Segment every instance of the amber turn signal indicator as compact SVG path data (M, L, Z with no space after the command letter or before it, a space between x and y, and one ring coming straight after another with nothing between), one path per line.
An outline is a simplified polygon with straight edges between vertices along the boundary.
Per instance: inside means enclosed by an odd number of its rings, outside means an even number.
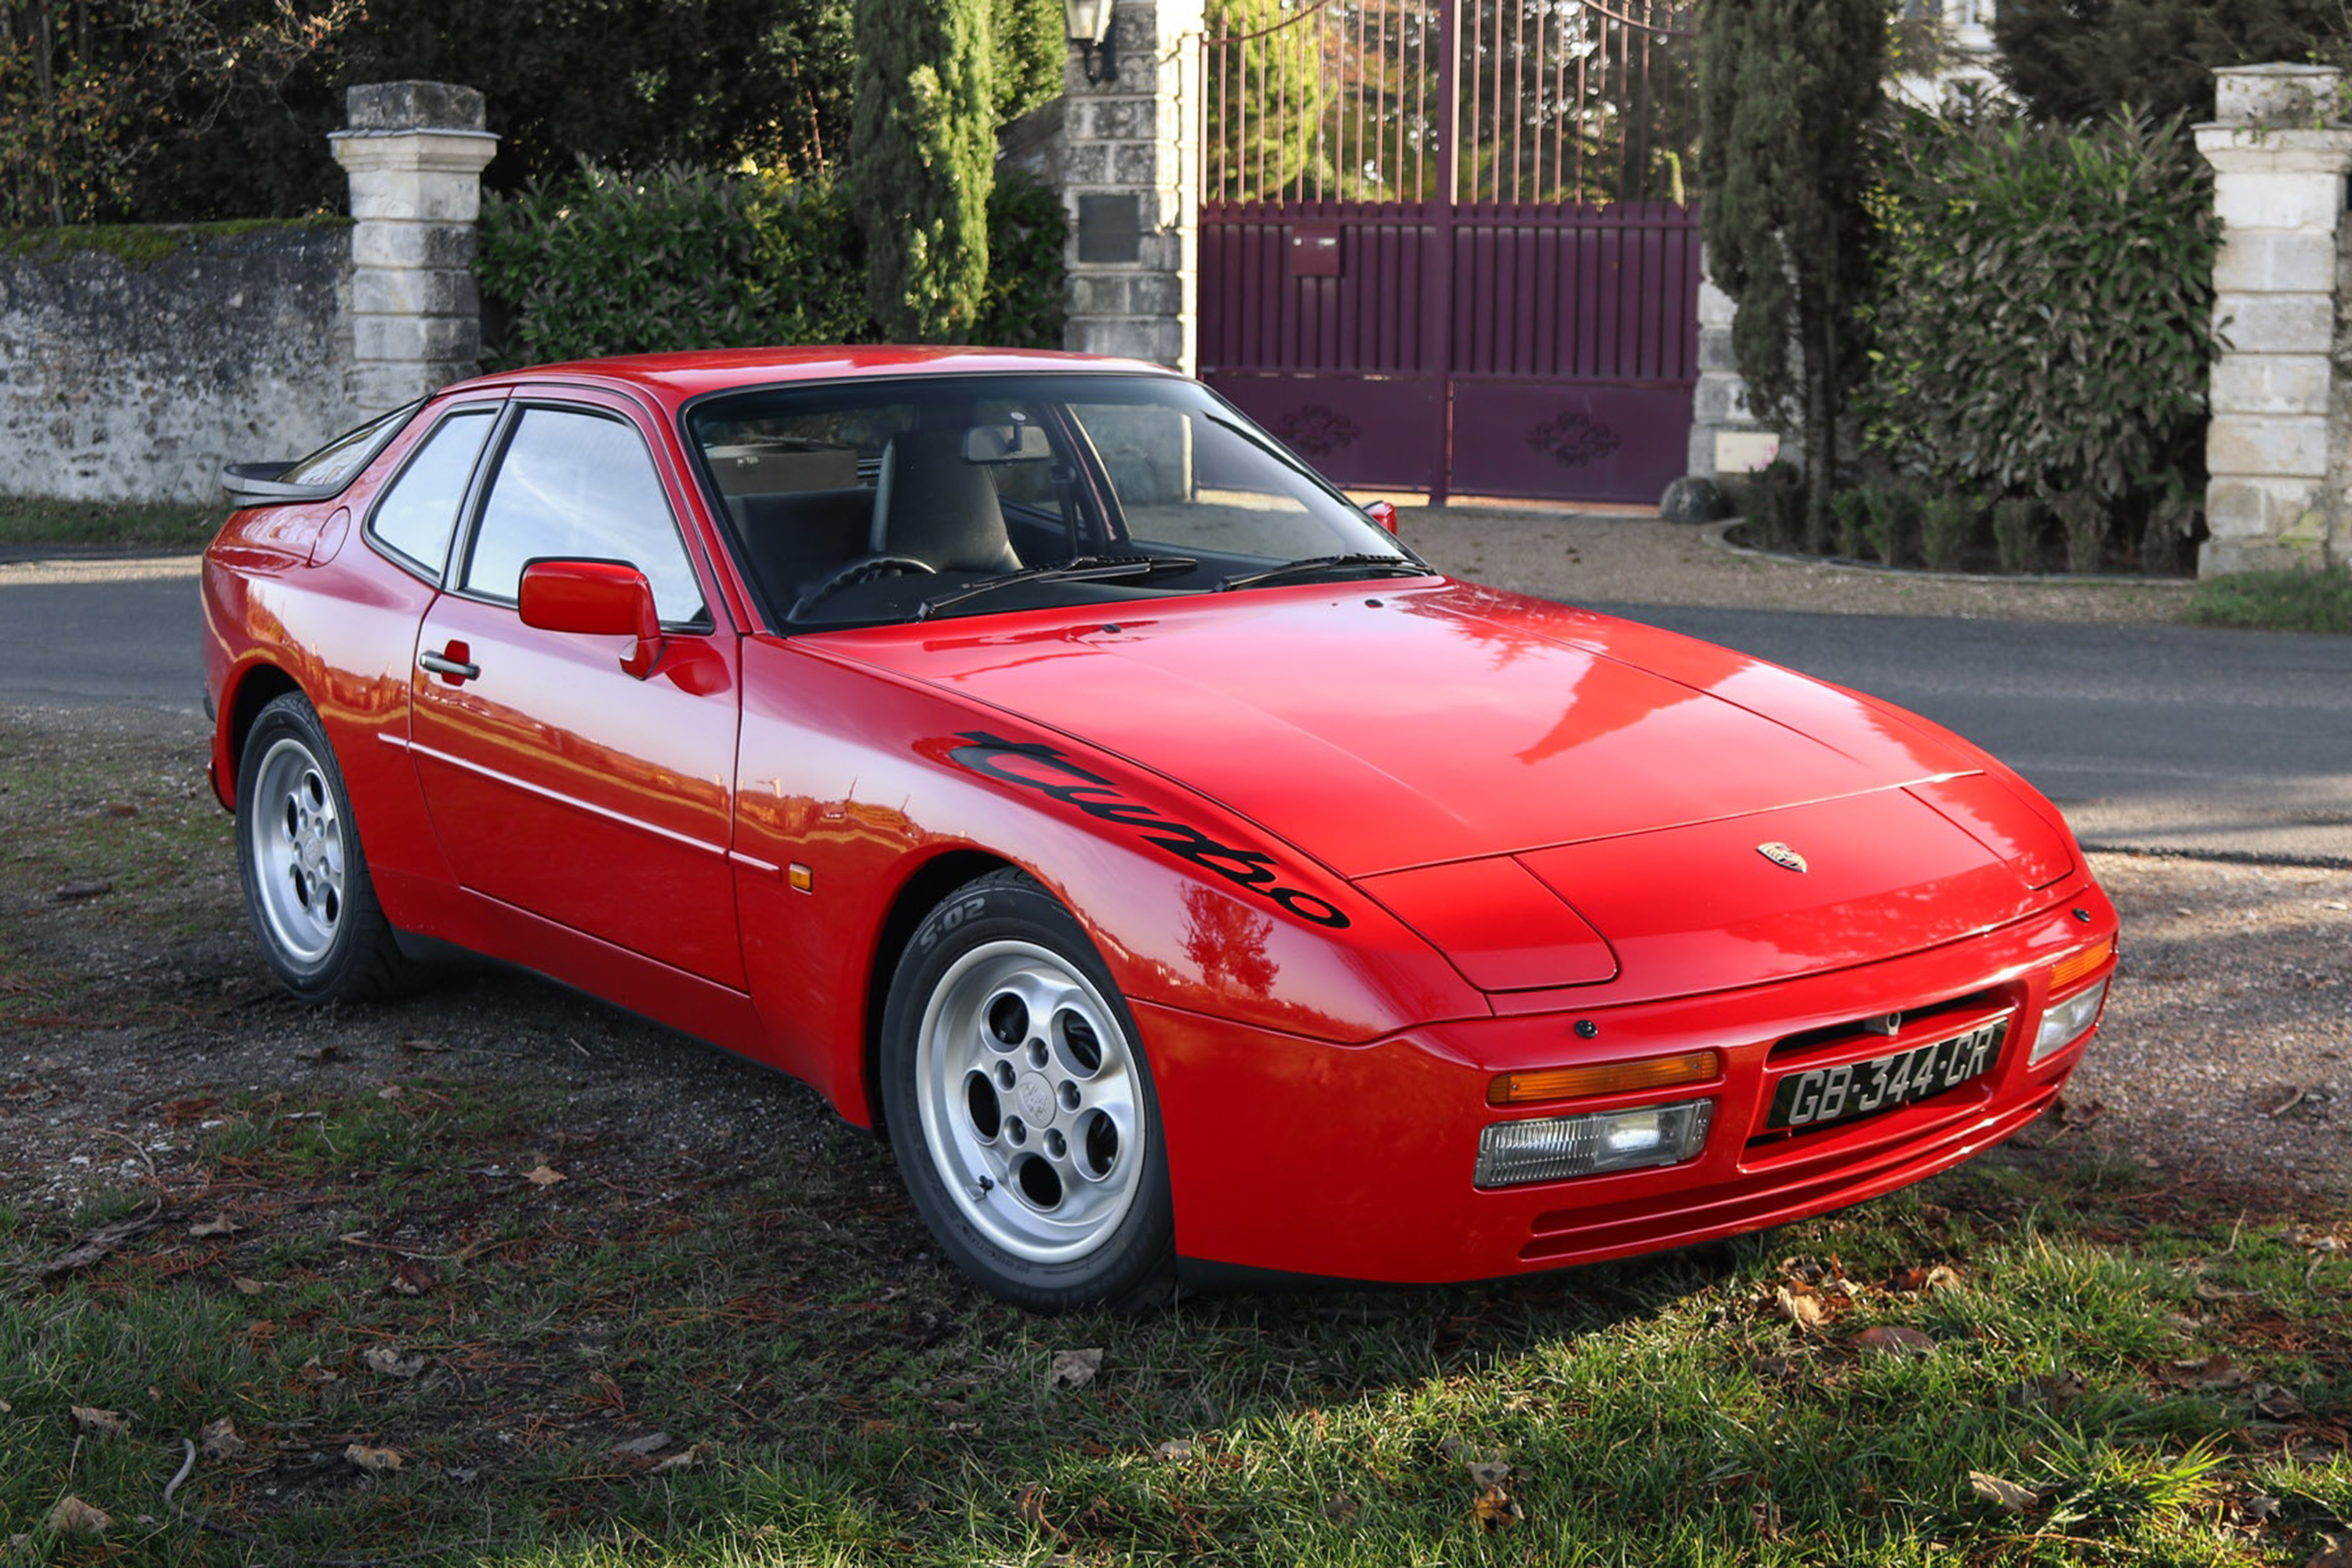
M2052 970L2050 986L2053 994L2063 993L2077 981L2097 971L2116 953L2117 946L2116 938L2111 937L2103 942L2061 960Z
M1598 1066L1552 1068L1499 1074L1490 1083L1487 1098L1490 1106L1508 1106L1659 1089L1710 1080L1720 1075L1719 1054L1708 1049L1670 1057Z

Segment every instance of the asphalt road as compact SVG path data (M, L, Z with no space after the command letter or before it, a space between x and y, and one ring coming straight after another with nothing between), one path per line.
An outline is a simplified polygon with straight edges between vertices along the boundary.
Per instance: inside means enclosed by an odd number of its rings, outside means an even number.
M2310 864L2352 865L2352 638L2149 627L1616 605L1598 606L1722 643L1901 703L1989 747L2059 802L2086 845ZM201 709L194 560L162 563L65 563L0 567L0 702L39 705L129 704L193 712Z
M1629 605L1597 606L1739 649L1907 707L1989 748L2058 802L2086 847L2352 866L2352 638L2168 626L2123 626Z

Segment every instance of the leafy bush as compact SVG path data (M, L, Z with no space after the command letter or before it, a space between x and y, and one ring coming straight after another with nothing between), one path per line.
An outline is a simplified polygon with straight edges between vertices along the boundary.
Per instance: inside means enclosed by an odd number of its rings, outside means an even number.
M533 181L514 195L485 197L477 274L486 296L487 360L503 365L660 350L873 341L879 335L866 307L863 254L846 204L835 188L758 174L731 174L670 166L636 177L584 163L564 179ZM1063 220L1057 198L1033 181L1017 175L1004 178L991 204L992 260L985 328L991 342L1016 347L1058 347L1063 325Z
M2084 489L2065 490L2055 498L2054 506L2063 532L2068 571L2079 573L2096 572L2102 563L2110 519L2106 506L2097 495Z
M1891 567L1898 565L1914 551L1917 535L1920 508L1917 496L1905 485L1888 485L1867 489L1868 519L1864 527L1864 541L1882 563Z
M1992 528L2000 571L2020 574L2040 570L2040 536L2044 509L2031 497L2010 497L1996 502L1992 511Z
M1964 494L1947 493L1934 497L1927 502L1920 513L1920 550L1926 564L1932 571L1951 572L1959 570L1975 542L1983 514L1975 501Z
M1877 210L1883 249L1873 313L1876 342L1873 374L1859 396L1867 447L1906 470L1958 489L2049 499L2079 489L2122 514L2141 516L2158 497L2201 489L2204 397L2216 340L2211 322L2211 270L2220 236L2208 175L2190 155L2179 120L2154 125L2116 118L2084 132L2043 131L1997 114L1970 123L1912 113L1888 133Z
M1869 492L1864 489L1849 489L1834 494L1832 505L1836 532L1837 554L1849 560L1859 559L1865 550L1873 503Z
M1769 550L1787 549L1799 543L1804 536L1807 499L1804 477L1790 462L1779 458L1748 477L1736 497L1747 523L1751 543Z
M2215 106L2214 68L2272 61L2300 61L2314 56L2341 63L2347 53L2347 17L2341 0L2001 0L1991 24L2000 50L1994 60L2003 80L2039 119L2065 122L2091 121L2127 106L2161 117L2181 112L2192 122L2211 120Z

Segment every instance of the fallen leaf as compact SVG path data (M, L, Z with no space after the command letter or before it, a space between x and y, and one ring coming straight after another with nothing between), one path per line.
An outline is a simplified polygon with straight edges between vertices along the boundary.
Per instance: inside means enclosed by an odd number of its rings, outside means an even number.
M1094 1381L1101 1367L1104 1352L1100 1347L1055 1352L1051 1359L1048 1380L1048 1388L1075 1389L1082 1387Z
M265 1286L260 1282L250 1278L232 1276L231 1282L233 1289L241 1295L247 1297L257 1297L264 1293Z
M298 1050L293 1053L297 1059L314 1064L321 1064L343 1058L343 1054L337 1046L331 1043L321 1045L312 1049Z
M450 1047L435 1041L424 1038L404 1038L398 1042L397 1048L403 1052L429 1055L446 1054Z
M2168 1380L2179 1385L2214 1389L2241 1387L2252 1381L2249 1373L2226 1355L2217 1354L2203 1360L2185 1360L2173 1362Z
M1499 1486L1486 1486L1474 1503L1474 1520L1487 1531L1496 1531L1525 1522L1527 1517L1519 1503Z
M234 1220L225 1215L191 1223L187 1233L191 1237L201 1239L236 1235L243 1228Z
M1170 1439L1162 1442L1156 1446L1154 1452L1156 1458L1165 1462L1183 1462L1192 1459L1194 1454L1194 1445L1190 1439Z
M309 1357L295 1375L299 1381L311 1385L322 1387L340 1381L340 1374L325 1367L316 1356Z
M54 901L74 901L100 897L112 892L113 885L110 879L86 879L69 882L56 889L53 895Z
M1985 1472L1971 1470L1969 1475L1971 1487L1977 1496L1992 1502L2007 1512L2022 1514L2032 1509L2039 1501L2039 1494L2021 1485Z
M232 1418L225 1416L205 1426L198 1432L198 1442L204 1456L207 1460L219 1463L234 1459L244 1452L247 1446L236 1430Z
M387 1281L386 1289L392 1293L407 1297L418 1297L428 1293L437 1283L437 1278L430 1268L420 1260L407 1259L396 1264Z
M656 1431L635 1438L615 1443L613 1447L614 1453L628 1457L646 1458L668 1446L672 1439L667 1432Z
M2021 1403L2041 1403L2063 1405L2083 1396L2087 1391L2087 1381L2080 1371L2066 1370L2049 1376L2024 1380L2012 1392L2012 1397Z
M1499 1459L1475 1460L1466 1467L1473 1480L1483 1488L1487 1487L1499 1488L1512 1478L1513 1469L1510 1464Z
M1864 1331L1853 1338L1853 1342L1856 1349L1870 1353L1897 1356L1926 1356L1934 1354L1936 1345L1932 1338L1921 1331L1900 1325L1877 1325Z
M1794 1283L1779 1286L1776 1295L1776 1307L1781 1316L1801 1330L1808 1331L1819 1329L1823 1322L1825 1312L1820 1294L1808 1286Z
M525 1173L523 1178L535 1186L547 1187L569 1180L566 1174L541 1163Z
M2265 1493L2256 1492L2246 1498L2239 1506L2239 1512L2242 1518L2251 1521L2267 1520L2278 1516L2284 1506L2280 1499Z
M1466 1451L1466 1447L1459 1436L1449 1436L1437 1442L1438 1452L1448 1460L1459 1460Z
M402 1086L394 1084L382 1087L376 1092L378 1099L386 1101L395 1101L402 1098L405 1091Z
M1068 1538L1066 1532L1052 1523L1045 1512L1046 1489L1035 1482L1027 1482L1021 1487L1017 1499L1017 1507L1020 1517L1035 1531L1057 1542L1066 1542Z
M58 1535L100 1536L112 1527L112 1517L100 1509L69 1495L60 1499L48 1514L47 1521L48 1529Z
M2306 1405L2297 1395L2286 1390L2275 1390L2266 1396L2258 1398L2252 1407L2255 1414L2270 1421L2285 1421L2307 1414Z
M2200 1279L2192 1289L2192 1294L2197 1300L2211 1303L2218 1303L2253 1297L2257 1292L2248 1289L2225 1288Z
M352 1442L344 1449L343 1458L357 1468L373 1475L385 1475L397 1472L404 1462L404 1455L389 1447L373 1447Z
M414 1379L423 1372L428 1363L428 1358L422 1354L404 1355L393 1347L377 1345L369 1347L362 1351L360 1358L363 1365L383 1375L403 1380Z
M1353 1520L1361 1510L1361 1502L1349 1493L1336 1493L1325 1500L1322 1506L1322 1511L1327 1519L1338 1523L1346 1523Z
M665 1458L655 1466L653 1473L657 1474L693 1468L700 1463L705 1452L704 1445L697 1444L679 1453Z
M126 1243L162 1223L163 1213L159 1206L142 1215L114 1223L87 1234L68 1251L35 1268L35 1278L47 1281L97 1264Z
M99 1408L76 1405L71 1407L71 1415L77 1429L83 1436L110 1438L128 1435L129 1427L127 1420L116 1412Z

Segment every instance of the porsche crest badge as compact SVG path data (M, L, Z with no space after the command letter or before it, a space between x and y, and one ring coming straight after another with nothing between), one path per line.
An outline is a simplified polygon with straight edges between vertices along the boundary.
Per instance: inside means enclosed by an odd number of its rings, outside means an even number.
M1781 842L1766 842L1756 847L1759 853L1778 866L1802 874L1808 872L1809 867L1805 858Z

